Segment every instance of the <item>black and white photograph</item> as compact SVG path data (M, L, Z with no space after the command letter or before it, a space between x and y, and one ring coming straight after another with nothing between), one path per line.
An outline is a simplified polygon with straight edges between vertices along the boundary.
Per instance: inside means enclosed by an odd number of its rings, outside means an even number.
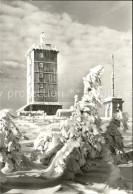
M81 1L22 0L1 0L0 3L0 194L132 194L132 171L133 151L132 146L132 1L128 0L118 1L105 0Z

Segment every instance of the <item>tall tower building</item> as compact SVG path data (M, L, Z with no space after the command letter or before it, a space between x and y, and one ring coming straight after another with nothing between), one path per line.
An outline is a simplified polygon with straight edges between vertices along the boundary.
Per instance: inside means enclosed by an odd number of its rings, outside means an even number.
M46 44L45 41L45 36L43 32L40 36L40 44L38 45L34 45L28 50L26 55L27 61L27 104L24 108L25 111L34 111L43 110L49 115L54 115L58 109L62 108L58 101L58 86L57 65L57 56L59 52L56 48L50 44Z

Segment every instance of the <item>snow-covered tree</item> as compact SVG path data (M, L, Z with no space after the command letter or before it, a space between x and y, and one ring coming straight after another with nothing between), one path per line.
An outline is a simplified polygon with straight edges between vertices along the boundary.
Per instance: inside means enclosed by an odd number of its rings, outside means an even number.
M84 88L84 94L80 102L77 95L75 97L75 103L74 103L72 116L68 119L65 120L60 123L60 127L58 131L53 129L52 131L49 130L45 132L40 133L34 143L35 150L39 151L36 155L36 159L39 159L45 166L46 164L46 169L41 171L40 175L46 178L51 179L59 177L65 173L69 173L72 177L76 174L83 172L87 172L92 163L91 160L101 158L108 162L116 163L116 158L114 158L114 153L119 150L119 151L123 152L123 142L122 137L118 129L119 118L113 118L110 122L105 132L102 131L101 126L101 120L99 116L98 110L102 103L100 95L101 79L101 75L103 71L103 66L97 66L90 70L90 72L87 76L83 78Z
M5 109L0 111L0 181L3 182L6 180L5 174L14 170L20 169L22 158L21 150L21 146L19 142L20 138L24 137L15 125L13 121L12 115L11 115L9 110L7 109Z
M35 141L34 146L35 150L40 150L40 153L38 154L36 159L40 159L40 161L48 167L44 170L41 171L41 176L45 177L50 179L59 177L65 173L65 172L69 173L73 176L78 173L82 172L86 172L88 165L91 165L91 160L97 158L104 158L106 161L106 156L108 159L108 154L112 154L110 145L107 145L107 136L102 132L101 125L101 120L98 113L99 108L102 104L100 95L101 79L101 75L103 71L103 66L96 66L95 68L91 69L89 74L83 78L84 88L84 94L80 102L77 95L75 98L75 104L74 102L72 117L61 122L60 127L58 131L47 131L39 134L39 135ZM110 123L109 127L110 129L111 125ZM122 141L121 135L120 140ZM119 146L123 146L122 144Z

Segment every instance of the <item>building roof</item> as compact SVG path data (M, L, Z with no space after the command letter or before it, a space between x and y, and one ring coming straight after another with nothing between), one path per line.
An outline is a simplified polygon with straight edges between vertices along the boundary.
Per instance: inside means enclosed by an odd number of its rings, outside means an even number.
M112 97L109 97L105 99L104 98L104 103L115 101L122 101L125 102L121 99L123 98Z
M24 108L28 107L26 106L35 105L62 105L58 102L34 102L27 104L16 111L16 112L20 112L24 110Z
M42 44L37 45L33 44L28 50L25 55L26 58L33 50L51 50L57 52L59 52L56 47L50 44L46 44L40 45Z
M34 104L35 105L60 105L60 103L58 102L33 102L31 103L29 104L32 105Z

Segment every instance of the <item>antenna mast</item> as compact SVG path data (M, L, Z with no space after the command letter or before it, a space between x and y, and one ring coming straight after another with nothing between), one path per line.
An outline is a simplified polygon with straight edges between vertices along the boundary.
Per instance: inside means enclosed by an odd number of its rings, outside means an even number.
M112 97L114 97L114 56L112 54Z

